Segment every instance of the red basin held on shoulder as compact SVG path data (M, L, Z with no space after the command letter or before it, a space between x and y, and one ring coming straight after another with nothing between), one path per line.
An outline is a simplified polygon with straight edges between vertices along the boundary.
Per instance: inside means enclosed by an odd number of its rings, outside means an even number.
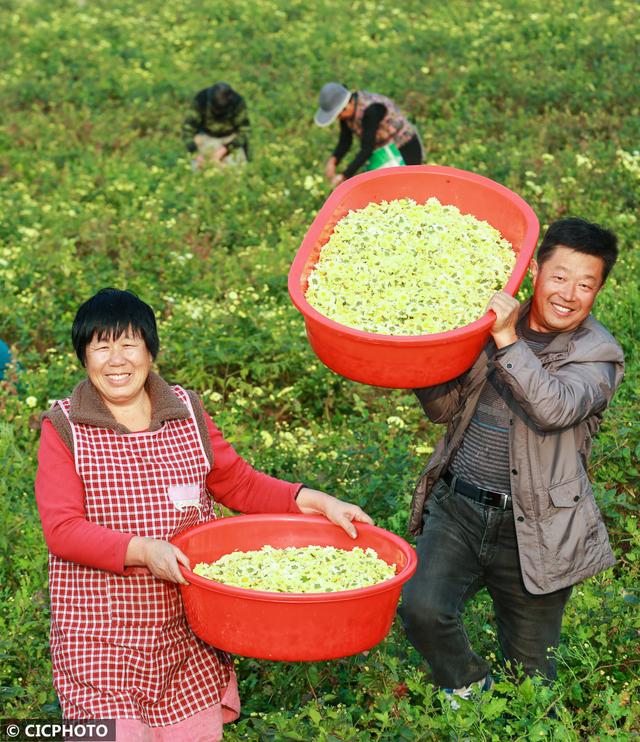
M443 205L454 205L464 214L470 214L491 224L510 242L517 256L515 267L504 289L513 296L522 283L534 252L540 225L531 207L519 196L505 187L483 176L454 168L435 166L405 166L374 171L350 178L334 190L316 216L297 253L289 272L288 285L292 301L304 317L308 339L317 356L331 369L352 380L381 387L412 388L432 385L453 379L471 367L488 339L494 316L492 312L467 325L447 332L415 336L392 336L365 332L342 325L322 315L307 302L305 296L309 276L336 223L350 211L365 207L368 203L410 198L422 204L435 195Z
M321 516L268 514L226 517L188 529L172 539L172 543L185 553L194 567L199 562L212 562L229 552L256 550L267 544L277 548L314 545L351 549L357 546L374 548L382 560L396 564L396 575L388 580L365 588L331 593L283 593L259 591L234 587L201 577L181 567L181 571L190 584L180 587L188 623L196 635L213 646L238 655L281 661L322 661L351 655L369 649L384 639L391 627L402 585L415 573L417 560L414 549L399 536L378 527L357 523L358 537L353 540L340 528Z

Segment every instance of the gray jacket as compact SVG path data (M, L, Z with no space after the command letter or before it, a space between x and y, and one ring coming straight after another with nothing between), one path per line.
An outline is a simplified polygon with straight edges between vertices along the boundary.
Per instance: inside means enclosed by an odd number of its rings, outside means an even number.
M428 417L435 423L447 423L447 430L422 474L414 492L409 529L414 535L421 531L424 506L434 484L447 469L471 420L484 382L493 366L507 389L507 403L510 409L510 450L511 488L521 570L526 589L533 594L545 594L576 583L613 565L615 561L606 530L587 475L587 466L593 436L599 427L603 413L623 377L624 358L622 349L609 332L590 315L576 330L558 335L536 356L522 339L498 351L491 339L470 371L450 382L415 391ZM528 313L530 302L521 309L521 316Z

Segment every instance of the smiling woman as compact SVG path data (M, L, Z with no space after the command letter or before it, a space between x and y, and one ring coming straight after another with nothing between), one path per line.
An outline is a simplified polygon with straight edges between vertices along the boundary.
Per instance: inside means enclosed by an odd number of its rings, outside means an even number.
M239 701L232 662L227 654L199 640L189 629L176 583L186 584L177 564L190 568L188 557L168 541L188 527L214 519L213 499L232 509L247 513L321 513L355 537L354 520L371 524L371 519L358 507L302 485L279 480L253 469L224 439L194 393L166 383L150 369L160 347L153 310L131 292L105 288L80 307L72 327L72 344L89 377L67 398L56 402L43 419L36 480L36 498L49 553L49 579L51 603L51 651L54 681L65 719L116 718L119 738L171 741L222 738L222 723L238 716Z

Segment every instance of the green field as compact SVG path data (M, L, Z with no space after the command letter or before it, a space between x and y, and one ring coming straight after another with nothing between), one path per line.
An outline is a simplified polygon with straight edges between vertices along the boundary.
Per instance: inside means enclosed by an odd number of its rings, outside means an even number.
M622 257L596 304L595 314L623 344L628 371L594 447L591 474L618 558L617 566L577 587L565 616L557 684L500 679L492 694L453 713L431 684L429 672L396 623L390 637L367 654L318 664L281 664L238 658L243 714L224 739L323 742L379 740L627 740L639 735L640 532L637 525L640 440L638 329L640 325L638 195L640 180L639 64L640 6L632 0L431 2L259 0L137 0L4 0L0 5L0 177L0 336L11 345L16 362L0 386L0 599L0 716L53 717L57 714L48 649L47 557L33 495L40 413L55 399L66 396L82 375L71 349L70 324L78 304L104 285L132 289L153 306L160 320L162 376L201 392L206 408L241 454L269 473L307 483L360 504L383 526L404 536L412 486L442 429L425 421L412 394L358 385L324 368L307 345L302 318L288 301L287 270L305 232L329 192L321 176L338 128L320 129L311 122L321 84L332 80L386 94L401 104L420 128L430 164L455 166L485 175L513 189L532 205L543 227L560 216L583 216L617 231ZM253 160L243 172L191 172L179 130L192 94L219 79L232 83L249 101ZM483 653L499 661L494 623L487 594L481 594L467 610L471 638Z

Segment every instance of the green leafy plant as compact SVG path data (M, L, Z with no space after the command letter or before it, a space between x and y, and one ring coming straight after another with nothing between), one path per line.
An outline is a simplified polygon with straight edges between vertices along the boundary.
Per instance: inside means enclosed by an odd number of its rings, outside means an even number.
M200 391L205 407L241 454L264 471L327 490L364 506L379 524L404 536L412 486L442 430L425 421L411 392L370 389L337 376L321 365L309 347L302 321L287 297L287 271L307 228L330 191L322 178L323 163L337 141L337 127L322 129L311 124L319 89L329 79L387 94L398 102L420 129L428 162L480 172L516 191L532 205L543 226L563 215L584 216L614 229L620 238L621 258L596 303L595 314L620 342L627 356L626 376L595 442L590 471L618 559L615 568L576 587L564 620L558 681L549 685L502 670L489 598L481 592L466 612L473 647L490 659L498 682L491 692L451 710L397 622L387 639L368 653L328 663L288 664L237 658L243 714L224 731L228 740L400 741L457 740L632 740L640 733L638 660L640 549L637 515L639 433L637 329L640 324L638 217L640 119L637 98L637 3L621 0L418 3L264 0L213 3L146 0L7 0L0 9L3 43L0 47L0 335L12 348L14 362L0 383L0 709L3 716L58 717L48 650L47 555L33 494L40 413L68 393L84 374L70 348L69 330L77 306L99 288L110 285L134 290L158 312L162 348L157 367L167 379ZM227 80L248 99L253 159L243 171L192 171L179 133L192 94L218 79Z

